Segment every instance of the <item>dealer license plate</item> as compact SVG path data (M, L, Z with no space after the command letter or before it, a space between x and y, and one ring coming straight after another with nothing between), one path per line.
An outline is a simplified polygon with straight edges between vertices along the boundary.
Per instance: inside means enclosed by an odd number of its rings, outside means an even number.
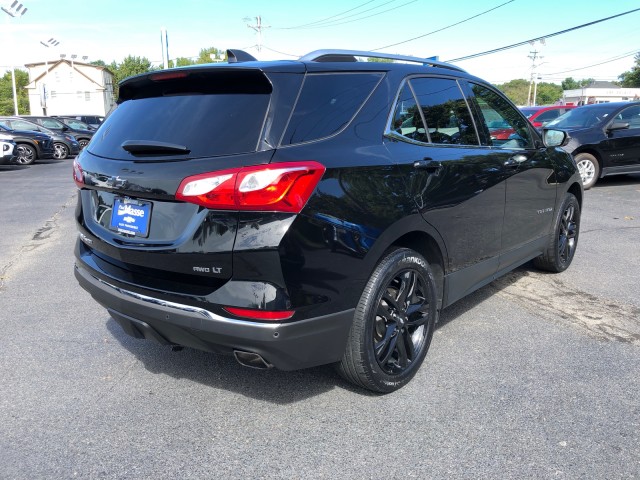
M148 237L151 212L151 203L127 198L116 197L114 201L110 225L112 229L116 230L121 233L144 237Z

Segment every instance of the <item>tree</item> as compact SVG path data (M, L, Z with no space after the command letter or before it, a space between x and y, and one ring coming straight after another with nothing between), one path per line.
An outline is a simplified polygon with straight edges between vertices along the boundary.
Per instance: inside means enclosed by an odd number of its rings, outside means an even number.
M555 103L562 98L563 88L559 85L552 83L542 82L538 83L536 93L537 93L535 101L536 105L551 105Z
M589 85L595 81L593 78L583 79L576 81L572 77L568 77L563 80L561 84L562 90L570 90L579 89L585 87Z
M530 82L524 79L516 79L501 85L496 85L496 87L504 93L511 101L517 105L528 105L528 97Z
M90 64L96 66L103 67L107 67L107 64L102 60L94 60L96 61L91 61Z
M156 68L152 66L150 61L145 57L136 57L129 55L119 64L114 61L106 67L114 74L115 79L114 92L116 99L118 95L118 83L128 77L156 70Z
M627 71L619 75L620 85L623 87L632 88L636 88L640 87L640 51L635 56L635 64L630 71Z
M170 68L175 67L180 67L194 65L195 61L190 58L184 57L179 57L174 60L169 60L169 66Z
M227 61L226 51L218 49L214 47L210 47L208 48L204 48L200 50L198 57L195 61L195 64L204 64L213 62L212 56L213 54L213 58L218 58L222 57L223 61Z
M14 115L14 107L11 72L7 71L0 79L0 115ZM20 69L15 69L16 90L18 101L18 114L23 115L31 113L29 104L28 93L25 87L29 84L28 72Z

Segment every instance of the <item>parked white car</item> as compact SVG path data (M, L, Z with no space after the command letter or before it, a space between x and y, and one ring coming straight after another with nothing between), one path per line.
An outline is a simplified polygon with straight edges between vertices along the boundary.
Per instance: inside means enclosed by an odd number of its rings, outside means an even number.
M14 162L17 156L17 151L15 143L10 136L0 134L0 165L9 164Z

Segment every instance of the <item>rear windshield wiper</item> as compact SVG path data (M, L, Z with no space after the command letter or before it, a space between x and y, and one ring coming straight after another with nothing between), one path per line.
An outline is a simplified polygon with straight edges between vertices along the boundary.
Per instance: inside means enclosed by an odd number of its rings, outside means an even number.
M187 154L191 152L186 146L175 144L155 141L147 140L129 140L122 143L121 147L125 150L135 155L160 155L183 154Z

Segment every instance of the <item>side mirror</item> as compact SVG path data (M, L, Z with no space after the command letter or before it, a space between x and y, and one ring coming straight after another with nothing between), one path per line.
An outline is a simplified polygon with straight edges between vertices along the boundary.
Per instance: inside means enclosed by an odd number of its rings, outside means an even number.
M544 144L548 147L554 147L561 146L565 145L568 139L567 133L561 130L549 129L544 128L543 133L543 138Z
M630 124L629 122L614 122L606 129L609 131L620 130L629 128Z
M61 130L64 132L68 131L69 129L69 127L65 125L64 124Z

